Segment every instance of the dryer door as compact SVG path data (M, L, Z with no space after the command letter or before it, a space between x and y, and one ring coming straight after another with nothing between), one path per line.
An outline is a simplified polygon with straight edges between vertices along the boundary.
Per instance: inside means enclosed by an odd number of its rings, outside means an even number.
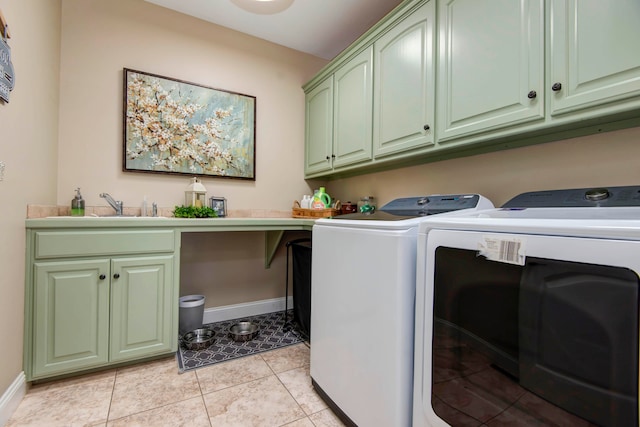
M413 426L503 424L508 425L638 425L638 349L640 246L639 241L480 231L434 229L418 236Z
M606 426L638 425L638 275L626 268L533 258L529 258L524 269L520 289L519 330L519 347L520 385L549 401L596 424Z

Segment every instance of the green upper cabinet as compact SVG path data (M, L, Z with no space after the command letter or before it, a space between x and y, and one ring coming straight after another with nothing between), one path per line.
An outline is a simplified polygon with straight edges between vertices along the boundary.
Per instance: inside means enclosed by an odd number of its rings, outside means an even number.
M332 166L336 168L372 159L372 75L373 49L369 47L340 67L334 74L334 92L333 117L334 131L333 135Z
M305 178L335 175L361 170L402 157L408 152L417 153L434 145L433 131L434 119L435 80L433 56L435 49L435 1L419 0L404 2L341 54L304 87L306 98L305 149Z
M640 125L640 0L405 0L337 57L304 86L307 102L305 178L340 177L534 144ZM372 78L372 106L369 105L368 79ZM371 156L367 150L368 133L371 128ZM373 70L366 67L372 56Z
M306 95L305 175L321 173L372 159L372 48L369 47L345 63Z
M439 141L444 141L464 135L468 135L544 118L544 70L543 55L544 41L543 0L439 0L438 7L438 119L436 131Z
M329 76L315 88L306 94L305 124L305 175L332 170L331 160L333 140L333 76Z
M430 1L422 6L379 38L374 44L375 64L374 68L373 143L375 158L423 147L433 146L434 142L433 132L434 122L435 86L434 63L433 59L435 46L435 1Z
M599 114L640 106L640 45L640 2L636 0L549 0L549 68L550 78L547 85L552 94L550 98L550 114L555 117L567 113L599 106L604 107L595 112Z

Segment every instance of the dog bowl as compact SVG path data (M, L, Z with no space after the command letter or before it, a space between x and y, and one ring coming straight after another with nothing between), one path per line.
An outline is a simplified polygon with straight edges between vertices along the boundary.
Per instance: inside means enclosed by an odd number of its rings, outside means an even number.
M233 324L230 328L229 331L229 336L235 341L247 341L251 340L257 336L259 332L259 328L255 323L248 321L244 321Z
M199 328L186 333L182 338L183 346L189 350L201 350L209 347L214 341L215 337L215 333L212 329L206 328Z

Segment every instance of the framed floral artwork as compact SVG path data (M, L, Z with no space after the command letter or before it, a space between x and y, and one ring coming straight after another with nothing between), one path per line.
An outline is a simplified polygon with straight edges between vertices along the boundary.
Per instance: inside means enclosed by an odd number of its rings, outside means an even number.
M195 176L208 176L255 180L255 133L256 97L209 87L161 76L124 68L124 125L123 170L132 172L173 173Z

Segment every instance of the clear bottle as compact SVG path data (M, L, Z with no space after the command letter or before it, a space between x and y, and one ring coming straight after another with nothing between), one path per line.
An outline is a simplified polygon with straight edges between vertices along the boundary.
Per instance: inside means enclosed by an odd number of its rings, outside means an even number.
M71 202L71 216L85 216L85 202L80 192L80 188L76 188L76 194L74 198Z
M303 195L302 200L300 204L302 209L310 209L311 207L311 196L309 195Z

